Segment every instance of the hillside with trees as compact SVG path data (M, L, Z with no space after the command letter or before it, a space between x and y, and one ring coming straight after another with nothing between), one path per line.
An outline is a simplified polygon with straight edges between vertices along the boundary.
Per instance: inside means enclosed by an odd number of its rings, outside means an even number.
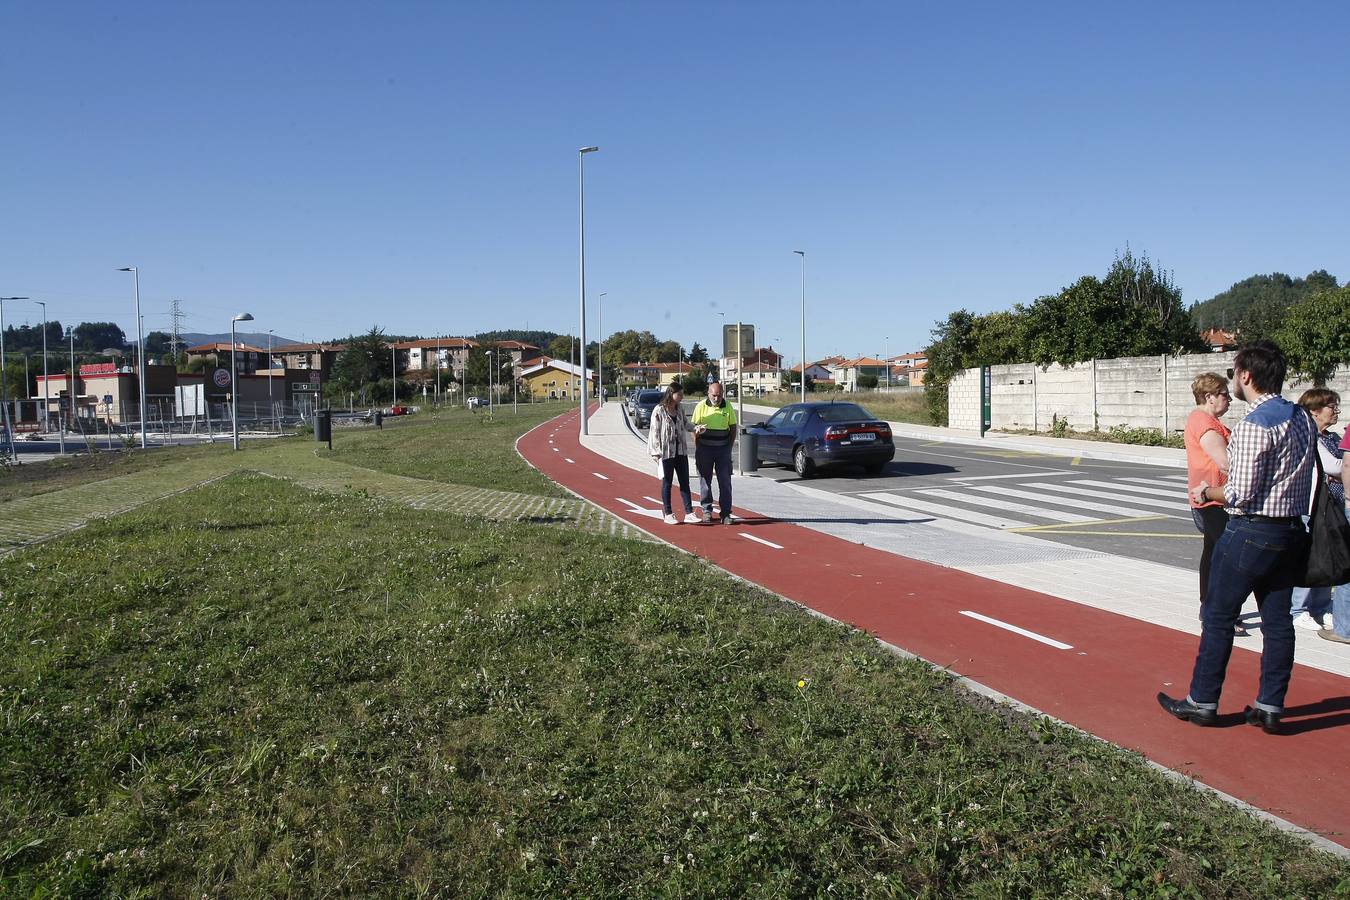
M1279 272L1251 276L1232 285L1229 289L1190 307L1190 314L1197 328L1202 330L1214 328L1240 332L1244 343L1273 336L1288 309L1314 293L1337 289L1338 279L1324 270L1317 270L1300 279Z

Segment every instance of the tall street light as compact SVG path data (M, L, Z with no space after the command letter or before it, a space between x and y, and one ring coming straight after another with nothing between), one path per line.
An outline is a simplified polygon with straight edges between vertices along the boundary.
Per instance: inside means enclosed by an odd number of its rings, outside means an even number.
M236 332L236 323L243 321L253 321L254 317L250 313L244 312L232 318L231 323L231 391L233 438L233 448L236 452L239 448L239 434L237 414L238 398L238 371L236 363L236 351L237 347Z
M37 300L30 300L42 307L43 313L43 372L44 384L43 397L44 401L42 419L44 431L50 430L49 425L49 400L47 346L47 305L45 301Z
M274 415L273 398L273 371L274 365L272 353L273 353L273 347L274 329L268 329L268 386L269 408L269 416Z
M0 422L5 426L7 440L10 452L10 459L17 464L14 444L12 422L10 418L10 411L5 364L4 335L5 330L3 314L3 305L5 301L14 301L31 299L26 297L0 297L0 394L3 404L3 418Z
M137 336L138 378L140 414L140 426L141 444L142 450L146 448L148 443L147 438L146 417L147 419L144 347L142 335L142 320L140 310L139 285L139 274L138 267L123 267L117 270L134 273L135 283L135 293Z
M579 148L579 270L580 292L580 329L579 338L581 385L581 435L589 435L588 424L587 397L589 386L586 361L586 295L585 262L584 193L584 159L586 154L598 151L598 145Z
M802 344L801 348L802 358L802 369L800 377L801 402L806 403L806 384L807 370L806 341L806 293L805 250L794 250L793 252L801 257L801 328Z
M607 295L607 292L601 292L598 296L598 331L600 335L598 363L597 367L599 376L599 381L601 397L603 404L604 390L604 369L603 358L604 340L603 317L603 297Z

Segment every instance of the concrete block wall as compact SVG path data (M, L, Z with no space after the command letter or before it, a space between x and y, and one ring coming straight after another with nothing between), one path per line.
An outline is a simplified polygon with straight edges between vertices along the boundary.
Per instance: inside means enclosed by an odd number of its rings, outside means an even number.
M980 369L969 369L951 378L948 389L948 423L951 428L978 431L980 426Z
M1092 430L1094 421L1094 403L1095 363L1090 361L1066 367L1054 364L1044 371L1037 371L1035 376L1037 402L1036 415L1039 431L1049 431L1055 419L1067 420L1070 427L1079 430Z
M1190 385L1204 371L1226 375L1236 352L1217 353L1123 358L1086 362L1067 367L1052 365L1043 371L1030 363L992 366L992 428L1049 431L1055 418L1066 419L1074 430L1108 429L1117 425L1132 428L1153 428L1179 434L1195 404ZM949 421L952 428L979 429L979 369L969 369L953 379L949 387ZM1350 367L1339 368L1327 386L1344 396L1350 409ZM1247 413L1247 404L1235 400L1223 421L1231 427ZM1294 401L1310 384L1288 381L1283 395ZM1334 429L1350 428L1350 415Z

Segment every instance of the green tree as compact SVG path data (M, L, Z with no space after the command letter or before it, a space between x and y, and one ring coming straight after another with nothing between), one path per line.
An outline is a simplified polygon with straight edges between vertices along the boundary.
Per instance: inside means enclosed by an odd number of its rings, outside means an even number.
M79 324L74 331L77 349L87 352L100 353L105 349L116 348L121 349L127 346L126 338L121 328L114 323L108 322L92 322Z
M572 362L575 339L573 335L560 335L553 338L547 345L546 352L552 358Z
M677 341L671 340L660 343L655 349L655 362L664 363L676 362L680 361L682 354L682 347Z
M1312 294L1289 309L1275 335L1275 339L1284 351L1291 371L1299 379L1311 381L1320 388L1331 378L1338 366L1350 365L1350 285L1337 289L1325 289Z
M386 337L378 325L374 325L369 332L360 336L350 336L345 340L346 348L336 359L333 370L334 381L340 392L360 394L364 398L370 395L369 388L382 378L390 378L392 374L392 363Z
M707 350L696 342L690 348L687 359L692 364L697 364L706 363L709 359Z
M1261 337L1269 337L1273 333L1272 322L1272 309L1282 312L1312 293L1338 288L1337 278L1323 269L1318 269L1301 279L1279 272L1251 276L1234 284L1228 289L1191 307L1192 319L1198 329L1218 328L1247 330L1253 325L1271 329ZM1251 322L1256 306L1270 307L1266 311L1256 314L1257 322ZM1243 335L1248 342L1259 339L1252 335Z

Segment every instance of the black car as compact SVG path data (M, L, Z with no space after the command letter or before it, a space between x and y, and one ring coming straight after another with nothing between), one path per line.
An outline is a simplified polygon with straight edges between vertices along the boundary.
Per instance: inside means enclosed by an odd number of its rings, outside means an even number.
M757 437L757 456L760 462L771 462L792 466L801 477L809 477L820 467L849 464L860 465L870 474L880 473L887 462L893 459L895 450L889 425L871 415L857 403L808 402L785 406L764 423L748 426L747 432Z
M635 425L640 428L649 428L652 412L661 400L664 393L662 390L649 390L640 390L633 405L633 416Z

